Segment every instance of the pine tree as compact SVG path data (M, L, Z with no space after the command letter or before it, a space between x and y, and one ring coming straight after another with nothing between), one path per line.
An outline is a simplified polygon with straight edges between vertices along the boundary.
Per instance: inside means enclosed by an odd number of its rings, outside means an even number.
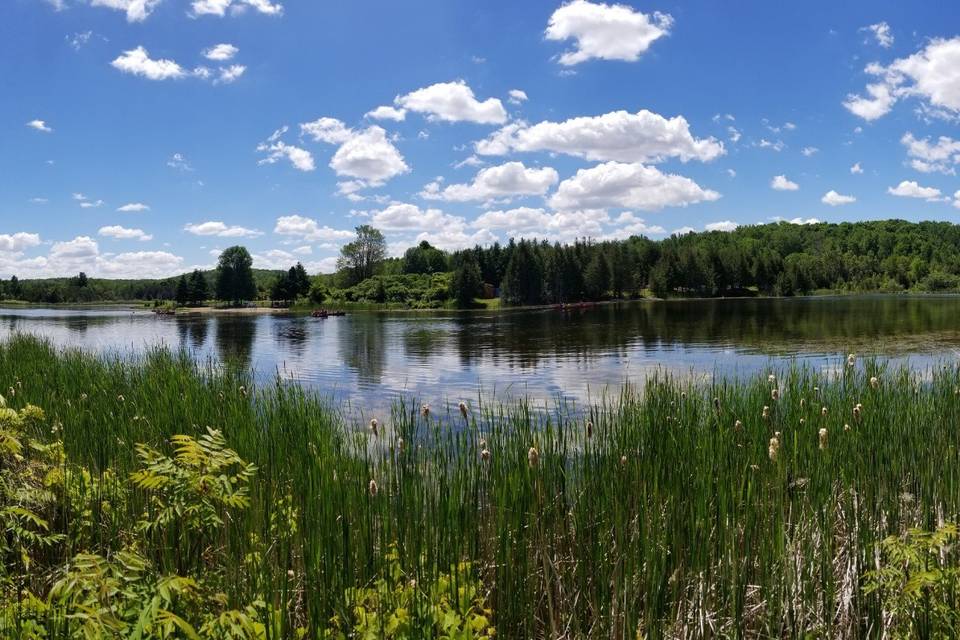
M605 295L609 287L610 279L610 270L606 259L600 250L596 250L587 267L584 279L588 297L592 300L599 300Z
M458 256L456 268L451 279L450 294L459 308L468 308L472 306L475 298L481 293L482 287L481 273L474 254L468 250Z
M175 293L175 301L179 304L187 304L190 300L190 291L186 275L181 275L178 281Z
M202 304L209 296L209 289L206 277L200 270L194 270L191 275L189 281L189 299L191 304L196 305Z

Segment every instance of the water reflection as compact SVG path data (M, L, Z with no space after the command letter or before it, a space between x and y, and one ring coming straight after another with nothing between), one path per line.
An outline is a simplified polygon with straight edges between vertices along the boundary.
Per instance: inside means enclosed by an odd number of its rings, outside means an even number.
M768 367L772 358L796 359L827 368L849 351L910 359L917 364L956 356L960 343L960 297L871 296L858 298L649 302L606 306L570 313L547 310L496 313L360 314L322 320L305 317L195 314L173 318L126 310L78 311L0 308L0 336L19 331L41 334L60 344L110 352L136 351L155 344L186 348L205 360L211 357L253 368L262 378L278 373L366 406L387 403L396 396L414 394L429 400L475 396L479 388L511 389L544 399L560 394L580 399L603 386L640 378L648 371L662 369L680 373L746 373Z
M216 346L220 360L233 366L244 368L250 368L252 361L252 350L257 331L257 326L260 319L254 316L238 315L225 315L217 318L216 327Z
M386 341L388 316L381 314L358 314L345 323L341 318L322 320L324 331L333 330L336 336L338 354L343 363L355 371L360 382L377 385L381 382L386 363L387 346Z

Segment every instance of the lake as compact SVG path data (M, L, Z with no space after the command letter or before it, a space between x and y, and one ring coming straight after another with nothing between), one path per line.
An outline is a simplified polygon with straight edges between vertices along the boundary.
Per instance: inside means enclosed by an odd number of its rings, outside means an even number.
M882 356L918 365L957 360L960 355L960 296L878 296L670 301L641 301L568 312L547 309L508 312L360 313L324 320L292 315L213 315L157 316L146 311L0 308L0 337L20 331L47 337L55 343L111 354L138 352L155 345L187 349L201 361L233 359L253 369L262 381L278 372L284 379L297 380L364 412L381 411L399 396L439 405L464 398L524 396L544 402L559 397L581 402L597 398L608 388L642 380L653 371L667 371L683 375L743 375L796 361L818 368L835 368L847 353Z

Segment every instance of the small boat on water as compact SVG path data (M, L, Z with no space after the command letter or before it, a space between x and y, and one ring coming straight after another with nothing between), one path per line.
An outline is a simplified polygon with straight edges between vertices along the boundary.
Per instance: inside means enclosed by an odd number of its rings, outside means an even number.
M314 310L310 315L314 318L325 319L329 317L337 317L347 315L344 311L339 310L333 311L329 311L325 309Z
M566 303L553 305L552 308L557 311L569 311L587 309L597 307L599 303L593 302L579 302L575 303Z

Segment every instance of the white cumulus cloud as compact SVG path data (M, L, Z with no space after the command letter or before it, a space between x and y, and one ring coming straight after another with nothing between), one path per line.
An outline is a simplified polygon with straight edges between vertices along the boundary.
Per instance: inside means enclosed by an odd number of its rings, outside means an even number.
M261 231L240 226L230 226L220 221L208 221L201 223L189 223L184 226L184 230L194 235L203 236L211 236L232 238L237 237L256 237L262 235Z
M122 206L117 209L117 211L122 212L140 212L150 210L149 206L145 204L137 202L138 203L129 203Z
M284 126L273 133L268 139L257 146L257 151L268 154L265 158L261 159L258 164L274 164L283 159L287 159L296 169L305 172L313 171L315 167L314 158L308 150L285 143L281 138L288 131L288 127Z
M705 231L716 231L729 232L734 230L740 225L736 222L728 220L723 221L713 222L705 225Z
M99 6L125 12L126 16L128 22L142 22L148 18L156 6L160 4L161 0L91 0L91 6Z
M560 183L555 194L550 199L550 205L557 209L600 209L615 207L653 211L672 206L684 206L701 202L715 201L721 197L716 191L704 189L687 177L663 173L656 168L636 163L620 163L611 161L591 168L578 170L576 175Z
M509 162L502 165L481 169L470 184L453 184L441 189L438 182L430 183L420 194L423 198L460 202L501 198L544 195L559 178L558 173L551 167L535 168L528 168L521 162Z
M924 199L928 201L936 201L941 197L941 192L938 188L920 186L916 181L903 180L895 187L888 187L887 192L888 194L897 196Z
M391 120L399 122L405 120L406 114L406 110L401 108L397 108L390 106L384 105L376 108L366 113L365 117L382 120Z
M595 116L575 117L562 122L544 121L534 125L515 123L505 126L486 139L475 144L477 153L484 155L504 155L513 151L527 152L542 151L561 153L597 161L614 160L624 162L658 162L668 159L711 161L725 153L723 143L713 138L698 139L692 135L686 119L680 115L669 119L644 109L636 113L617 111Z
M39 119L35 119L26 123L26 126L45 133L52 133L53 129L43 120Z
M139 46L134 49L125 51L110 63L113 67L125 73L139 76L156 81L171 79L177 79L185 77L187 73L177 62L167 59L151 59L148 52L143 46Z
M133 239L141 241L147 241L152 240L153 236L146 233L142 230L137 228L128 228L118 225L107 226L101 227L98 232L99 236L110 237L116 239Z
M508 116L500 100L492 97L482 101L478 100L469 86L462 80L451 82L437 83L396 98L394 102L397 106L406 110L425 114L430 119L449 122L470 122L482 124L501 124L506 122Z
M843 105L854 114L867 120L877 119L889 112L897 101L903 98L912 97L921 99L921 111L931 115L955 119L960 115L960 35L950 39L934 38L921 50L910 56L898 59L886 66L876 63L869 64L865 69L866 73L877 78L877 82L869 83L866 88L867 96L850 94Z
M884 48L890 48L894 43L894 37L891 29L888 23L884 22L881 22L870 25L861 28L861 31L869 32L874 38L877 44Z
M574 65L593 59L636 61L658 39L667 35L673 23L672 16L658 12L648 15L621 4L611 5L589 2L585 0L574 0L559 7L550 17L545 36L549 40L561 41L571 39L575 41L575 48L560 55L559 63L566 66Z
M790 180L784 175L777 175L772 180L770 185L772 189L784 191L795 191L799 189L799 185L796 183Z
M229 13L233 15L240 15L250 8L262 14L278 16L283 14L283 5L278 2L272 2L268 0L193 0L191 7L193 16L201 16L208 15L222 17Z
M204 57L212 61L223 62L231 60L240 51L237 47L231 44L226 43L222 43L213 46L203 51Z
M41 239L39 235L35 233L18 232L11 234L0 234L0 252L20 252L26 249L40 245Z
M841 194L834 190L830 190L821 198L821 202L830 206L839 206L849 204L856 201L856 197Z
M325 225L321 225L314 219L296 214L277 218L273 233L281 235L298 237L306 241L315 242L331 242L351 240L354 236L354 231L335 229Z
M932 173L937 172L949 175L956 175L955 165L960 164L960 140L955 140L947 136L940 136L935 142L928 138L916 139L911 132L907 132L901 139L901 143L906 147L911 167L918 171L925 173Z

